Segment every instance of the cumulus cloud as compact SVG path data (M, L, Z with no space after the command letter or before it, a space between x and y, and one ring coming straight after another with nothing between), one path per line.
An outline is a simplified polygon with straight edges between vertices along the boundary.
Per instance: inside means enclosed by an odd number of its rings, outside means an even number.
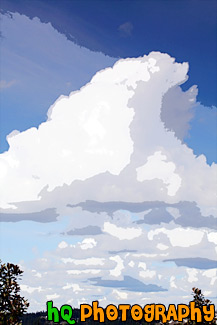
M105 222L104 225L103 231L112 235L120 239L121 240L125 239L130 240L132 239L140 236L142 232L141 233L141 229L131 228L127 228L117 227L116 225L109 222Z
M215 210L216 197L215 190L216 164L208 165L204 156L196 157L191 150L176 137L174 132L167 129L161 119L161 113L164 97L170 89L177 87L187 79L188 64L174 63L174 59L165 54L153 52L147 56L136 59L119 60L113 67L98 72L86 86L68 96L62 96L48 109L48 120L37 127L18 133L13 133L8 136L9 150L0 156L1 174L1 185L4 189L1 199L1 208L16 208L21 201L39 201L41 205L47 208L47 200L55 201L55 190L61 188L62 196L68 197L66 192L74 192L74 188L84 188L77 192L71 203L76 203L89 199L103 201L118 200L135 202L147 200L156 200L172 203L182 200L195 201L206 215ZM192 91L182 93L182 97L188 97L184 102L184 111L188 111L186 105L190 107L195 100L196 92ZM174 96L169 96L170 100L174 102ZM53 194L53 199L49 198L49 193ZM170 107L166 119L171 122L168 118Z
M165 184L168 184L167 188L168 194L168 195L173 196L174 196L180 187L181 185L181 179L179 175L175 173L174 172L176 167L174 163L170 162L165 162L166 158L167 157L160 152L161 151L156 151L153 155L148 157L147 159L147 163L144 165L136 169L137 173L137 180L141 182L145 180L161 179Z
M149 231L148 236L149 240L153 240L154 236L159 235L157 234L163 233L167 235L173 247L179 246L182 247L187 247L198 244L200 243L203 237L204 233L203 231L188 229L176 228L171 230L163 228L159 228L154 231ZM185 240L182 239L185 238Z
M35 288L42 287L48 297L53 297L60 305L64 302L77 306L82 301L90 302L96 295L102 304L114 303L126 298L132 303L136 301L153 302L153 291L158 293L156 298L167 304L168 298L175 303L180 301L180 291L188 302L189 289L196 279L213 293L213 282L208 271L215 268L216 246L215 234L216 224L216 180L217 164L207 165L205 156L196 157L191 149L181 142L188 129L197 92L196 86L184 93L179 86L187 79L188 63L177 63L168 55L153 51L147 56L118 61L113 67L98 72L86 86L68 96L62 96L48 109L48 119L37 128L31 128L24 132L10 134L8 140L10 147L8 151L0 155L3 216L5 220L15 221L15 215L20 220L26 220L27 215L36 220L44 213L44 218L48 222L57 218L59 225L64 215L69 217L68 224L59 230L62 237L56 248L45 251L43 256L31 262L31 269L35 270L34 274L30 271L30 266L23 263L25 274L25 286L34 276ZM22 290L28 290L29 297L42 305L45 301L44 293L24 286ZM180 112L181 130L174 110ZM181 100L182 105L177 104L177 98ZM59 278L58 288L54 285ZM75 293L72 298L69 291ZM147 296L141 296L145 292Z

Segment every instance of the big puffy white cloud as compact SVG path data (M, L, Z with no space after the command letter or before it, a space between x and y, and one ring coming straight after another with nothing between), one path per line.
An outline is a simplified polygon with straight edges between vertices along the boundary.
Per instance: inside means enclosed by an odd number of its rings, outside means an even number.
M20 202L31 201L39 201L43 207L47 209L47 204L43 194L55 192L55 188L62 188L62 197L76 188L78 182L82 182L82 193L76 193L78 203L87 199L92 199L104 201L113 200L131 201L158 200L173 202L186 199L197 203L206 215L215 212L216 195L215 190L216 164L208 165L203 155L196 157L193 153L182 141L183 135L177 122L174 118L175 114L170 107L178 108L181 117L180 122L185 131L189 126L189 122L196 99L197 91L195 87L184 93L179 86L187 79L188 63L177 63L169 55L156 52L152 52L147 56L134 59L119 60L113 67L102 70L96 74L88 84L67 96L60 96L54 104L48 109L48 119L37 128L31 128L23 132L13 131L7 138L10 146L9 150L0 156L1 176L1 208L15 208ZM105 178L106 172L109 179L109 184L103 184L103 188L98 189L99 180ZM93 191L88 185L89 179L97 190ZM182 108L176 102L176 96L183 103Z
M42 223L55 221L49 230L41 224L41 234L37 229L37 239L46 238L47 246L39 256L36 248L32 248L35 258L31 261L20 260L24 273L22 292L31 302L32 310L44 309L46 299L54 299L56 305L67 303L77 307L80 303L98 299L103 306L109 303L134 303L139 300L140 304L157 302L172 303L189 302L191 288L199 282L209 297L214 295L213 288L217 281L216 246L216 164L208 165L205 156L196 157L183 141L193 114L197 91L196 85L184 93L179 86L187 79L188 63L177 63L167 54L153 52L144 57L120 60L111 68L99 71L88 84L68 96L60 96L49 109L47 121L24 132L15 131L8 136L9 150L0 156L1 175L1 197L2 217L4 221L33 220ZM55 246L50 240L56 236L60 240ZM28 229L35 235L34 226Z

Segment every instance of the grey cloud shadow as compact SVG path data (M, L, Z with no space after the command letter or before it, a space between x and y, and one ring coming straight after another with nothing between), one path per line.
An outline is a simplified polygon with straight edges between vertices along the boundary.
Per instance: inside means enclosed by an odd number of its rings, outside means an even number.
M137 224L147 224L151 225L163 223L169 223L173 220L175 224L179 225L183 227L204 228L208 228L217 230L217 218L211 215L209 216L202 216L201 212L199 208L195 202L181 201L177 203L171 204L165 202L159 201L147 201L135 203L133 202L116 201L104 202L100 202L92 200L86 200L85 202L81 202L75 205L67 204L67 207L75 208L80 207L84 210L93 213L97 213L99 214L104 212L112 217L115 212L119 210L124 210L128 211L132 213L140 213L152 209L148 214L145 214L143 220L136 221ZM180 217L174 218L165 208L174 208L179 209Z
M198 207L195 202L192 202L182 201L174 205L174 207L178 208L181 215L180 217L175 220L175 223L184 227L187 226L198 228L205 227L205 228L209 228L217 230L217 218L211 215L206 217L202 216L202 215L199 208Z
M166 211L166 208L162 207L163 208L153 208L148 214L144 215L144 219L142 220L136 221L137 224L148 224L152 225L155 224L159 224L163 222L165 223L169 223L170 221L174 220L174 219L169 212Z
M142 282L130 276L124 276L124 280L104 280L100 277L93 278L89 278L88 280L96 283L93 283L94 286L111 287L115 288L119 288L123 290L138 292L151 292L168 291L168 290L154 284L145 284Z
M67 204L67 207L75 208L76 207L80 207L84 210L94 213L100 213L105 212L109 215L112 216L116 211L121 210L126 210L131 212L138 213L157 207L163 207L167 205L163 202L159 201L147 202L136 203L132 202L116 201L104 202L100 202L92 200L86 200L85 202L81 202L75 205Z
M58 214L57 213L55 208L49 208L38 212L26 213L1 213L0 216L0 222L10 222L29 221L33 221L43 223L47 223L57 221Z
M123 249L125 250L113 251L108 251L109 254L114 254L129 253L135 253L139 251L135 250L131 250Z
M101 202L93 200L88 200L75 204L63 204L70 208L75 208L80 207L82 210L97 214L106 213L112 218L115 212L119 210L125 210L134 213L140 213L145 212L143 220L133 221L138 224L147 224L151 225L174 222L174 223L183 227L206 228L217 230L217 218L211 215L207 216L203 216L199 208L195 202L181 201L177 203L171 204L161 201L128 202L122 201L115 201ZM42 210L38 212L31 212L31 209L38 210L40 209L40 201L30 201L28 202L22 202L16 203L17 212L15 214L13 209L8 209L7 213L2 212L0 216L0 222L16 222L24 220L29 220L43 223L56 222L59 215L54 207L50 207L47 209ZM96 225L94 229L91 225L83 229L74 229L66 234L71 235L84 235L88 234L93 235L101 234L102 232ZM165 208L174 208L178 209L180 216L175 218ZM147 210L153 210L151 211L147 213ZM45 193L46 189L44 189Z
M104 233L101 230L101 228L97 226L90 226L92 225L82 228L78 228L71 230L65 233L68 235L73 236L79 235L83 236L88 235L98 235Z
M206 258L197 257L195 258L185 258L169 259L162 261L165 262L173 262L178 266L182 266L191 268L204 269L208 269L217 268L217 261L208 259Z

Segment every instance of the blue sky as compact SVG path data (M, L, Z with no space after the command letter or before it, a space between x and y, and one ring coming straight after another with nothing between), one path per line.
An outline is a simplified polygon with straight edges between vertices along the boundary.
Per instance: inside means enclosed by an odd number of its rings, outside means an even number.
M166 304L189 301L191 286L201 285L207 296L215 296L213 288L217 280L216 256L217 250L216 232L217 226L216 196L217 160L217 102L216 98L217 10L216 0L121 1L27 0L12 1L2 0L1 5L0 147L1 207L1 259L20 264L24 272L22 292L30 301L32 311L44 309L46 299L56 299L57 304L67 303L77 306L82 301L89 303L96 291L102 304L147 302L152 301L154 291L159 291L155 298ZM141 292L137 291L138 280L141 284ZM147 289L146 297L140 295Z

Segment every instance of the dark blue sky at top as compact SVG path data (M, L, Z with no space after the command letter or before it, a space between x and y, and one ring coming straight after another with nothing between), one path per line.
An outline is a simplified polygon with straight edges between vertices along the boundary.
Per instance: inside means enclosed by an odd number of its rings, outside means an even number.
M181 86L185 90L194 84L198 85L199 93L197 99L204 105L199 108L197 118L192 123L192 130L190 136L186 141L194 150L196 154L205 153L210 163L217 160L216 153L213 149L216 144L215 134L216 136L215 113L210 114L208 119L203 123L208 107L217 106L217 0L211 0L110 0L2 0L0 6L3 12L17 12L30 18L38 17L42 23L51 23L54 28L70 40L95 52L101 52L114 58L137 57L153 51L165 52L176 58L177 62L189 61L189 80ZM15 97L16 93L11 92L12 99L6 105L7 95L2 95L5 106L1 114L2 118L1 125L1 151L7 150L5 136L14 129L24 130L32 126L36 126L46 119L46 111L56 98L65 92L61 89L52 89L51 84L45 97L42 93L34 98L31 92L26 92L25 98ZM119 26L127 23L130 27L129 30L120 31ZM51 53L55 57L55 48L51 49ZM19 41L25 44L25 36ZM25 108L31 103L31 110ZM19 105L19 110L15 107Z
M133 0L129 1L123 0L63 0L2 0L1 6L3 10L22 13L31 18L38 16L42 22L51 22L54 28L63 33L70 39L94 51L100 51L110 56L117 57L135 57L147 54L151 51L156 50L167 53L175 57L178 62L188 61L190 65L189 81L183 86L187 88L193 84L197 84L200 90L198 100L208 106L217 105L217 94L216 90L217 78L217 0ZM118 26L129 21L133 27L131 35L125 35L117 32Z

